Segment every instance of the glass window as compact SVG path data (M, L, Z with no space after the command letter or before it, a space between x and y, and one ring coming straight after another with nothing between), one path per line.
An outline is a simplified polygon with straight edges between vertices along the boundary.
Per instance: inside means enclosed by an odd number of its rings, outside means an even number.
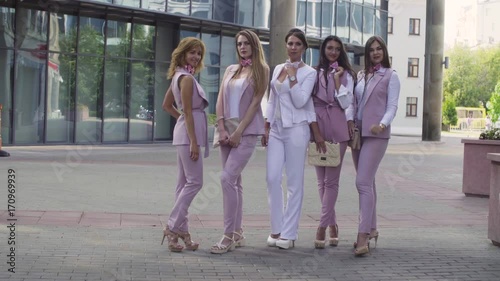
M320 37L321 23L321 0L309 0L307 3L307 12L306 21L307 23L306 32L308 36L316 37Z
M408 77L418 77L419 71L419 59L417 58L409 58L408 61Z
M134 7L140 7L140 4L141 0L114 0L114 4L127 6Z
M254 25L255 27L268 28L270 27L270 13L271 5L270 0L255 0L254 18Z
M236 23L246 26L253 26L253 11L254 1L244 0L238 0L238 10Z
M335 14L335 0L323 0L322 7L322 12L321 37L325 37L331 34L335 34L334 26L333 22L333 18Z
M42 54L35 56L29 51L19 51L16 60L16 72L15 82L16 84L14 116L15 126L15 138L16 144L30 144L43 143L45 111L46 68L46 64Z
M416 97L407 97L406 108L406 117L417 117L417 104L418 98Z
M1 130L2 140L4 144L11 144L11 115L12 109L11 107L12 103L13 85L14 63L14 51L10 50L0 49L0 73L3 73L0 76L0 103L3 107L1 115Z
M127 103L127 94L129 83L128 78L130 74L129 71L129 61L124 59L107 59L105 65L104 86L103 99L104 97L103 119L104 119L103 142L119 142L127 140L128 130L127 117L129 113Z
M60 51L66 53L76 53L77 25L77 18L76 16L61 14L51 14L50 18L51 24L49 42L49 50L54 51Z
M60 55L54 54L49 61L47 88L47 142L52 142L73 143L73 134L75 111L75 107L74 98L76 86L76 56L70 55Z
M212 0L192 0L191 3L191 16L199 18L210 19L212 19ZM215 16L214 14L214 18L215 20Z
M106 49L107 55L113 56L126 57L130 57L130 36L131 24L124 22L113 21L109 20L107 24L106 45Z
M363 42L364 42L370 37L374 35L374 19L375 11L376 10L365 7L363 7Z
M132 70L130 84L131 82L130 115L130 132L129 141L151 141L153 138L153 122L155 117L154 98L154 78L155 80L154 66L154 62L133 62L131 69ZM162 103L163 99L160 98L157 102Z
M237 58L235 42L235 38L231 36L232 37L226 36L222 36L221 53L221 66L224 68L228 66L237 62Z
M364 0L364 6L375 7L375 4L376 0Z
M167 0L142 0L142 8L157 11L165 11L166 5Z
M336 35L344 42L349 42L349 32L350 12L349 14L350 8L350 3L348 2L342 1L338 1L337 7L336 22Z
M319 49L317 48L308 48L305 53L305 63L311 65L311 66L315 66L318 64L319 60Z
M300 30L305 30L306 23L305 22L306 20L307 6L305 1L297 1L297 10L296 27L302 29Z
M154 60L154 47L153 45L155 36L155 27L153 26L138 24L133 24L132 45L132 57L135 58Z
M393 17L388 17L388 29L387 33L389 34L393 34Z
M101 141L102 110L101 101L102 101L101 86L103 75L103 59L98 57L86 56L78 56L77 77L76 111L75 122L76 120L76 138L75 142L80 143L93 143Z
M420 35L420 19L414 18L410 18L409 27L409 34L412 35Z
M48 13L43 11L35 10L31 10L22 8L18 8L16 16L16 47L28 49L43 50L47 50L47 35L48 27Z
M102 55L104 52L104 36L103 32L105 24L105 20L101 19L92 18L84 17L80 17L80 25L78 47L78 53L85 53L97 55Z
M206 66L210 66L219 65L220 63L220 36L216 34L209 34L203 33L201 38L202 40L205 44L206 48L206 52L204 60L204 62Z
M190 15L190 0L168 0L167 5L167 12L169 13L183 15Z
M188 37L193 37L200 38L200 33L195 31L187 30L181 30L180 33L180 39L182 39Z
M201 72L199 78L199 82L205 92L209 102L208 113L215 113L215 108L219 87L219 74L221 69L217 67L207 67L206 70Z
M350 29L350 42L357 45L363 45L362 30L362 20L363 16L362 11L362 6L360 5L356 5L352 4L351 7Z
M154 116L154 140L172 140L172 132L175 125L175 119L171 117L168 113L163 110L162 105L163 100L166 92L170 84L170 80L166 80L169 64L165 63L156 63L155 68L155 78L154 83L155 91L154 102L155 100L154 109L155 107Z
M14 47L15 22L15 9L12 8L0 7L0 47Z
M387 32L388 28L387 23L387 11L377 10L375 12L375 35L379 35L380 36L385 40L387 41Z
M214 0L214 13L213 19L216 20L233 23L237 22L236 21L236 16L238 11L236 6L234 5L237 5L237 1L233 0Z

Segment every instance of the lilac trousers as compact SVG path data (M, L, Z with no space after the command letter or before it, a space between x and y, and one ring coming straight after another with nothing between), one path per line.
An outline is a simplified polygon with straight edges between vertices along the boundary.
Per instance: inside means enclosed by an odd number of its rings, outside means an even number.
M228 146L220 146L220 153L223 169L220 177L223 194L224 224L224 233L232 233L238 231L242 228L243 198L243 191L241 174L251 157L256 146L257 136L250 135L248 136L243 136L239 145L235 148Z
M340 142L340 151L341 161L338 167L315 167L317 178L318 187L320 199L322 206L321 211L320 222L319 227L326 227L330 225L337 225L336 220L335 205L337 200L339 189L339 182L342 164L345 153L347 146L347 142Z
M171 212L167 224L170 230L174 232L188 232L188 210L194 198L201 189L203 184L203 158L200 156L197 161L193 161L190 157L190 145L177 145L177 153L178 173L174 207Z
M361 148L360 150L352 150L353 161L356 169L356 185L359 195L359 224L358 233L370 233L371 229L377 229L376 210L376 202L377 198L376 193L375 176L381 161L384 155L388 145L389 139L376 138L370 137L362 137Z

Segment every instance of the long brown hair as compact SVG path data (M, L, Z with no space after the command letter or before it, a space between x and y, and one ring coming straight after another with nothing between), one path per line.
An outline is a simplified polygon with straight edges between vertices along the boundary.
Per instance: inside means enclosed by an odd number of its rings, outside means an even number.
M200 72L204 66L203 62L206 50L204 43L200 39L193 37L186 37L180 41L178 45L172 54L170 67L169 68L167 78L170 79L175 75L175 69L182 66L186 64L185 59L185 55L191 50L196 47L201 47L201 56L200 60L195 69L195 73Z
M391 64L390 64L388 52L386 43L385 42L382 37L378 36L371 36L367 41L365 45L365 49L364 56L365 65L364 72L367 74L374 65L371 61L370 54L370 49L371 45L375 42L378 42L382 48L383 52L383 59L381 63L381 65L385 68L391 68Z
M237 44L238 36L244 36L249 42L252 49L252 54L251 77L253 80L254 93L260 93L264 92L267 88L268 81L269 77L265 76L267 72L265 70L269 68L267 64L264 56L264 52L259 38L256 33L250 30L246 29L237 33L235 37L235 44ZM238 74L242 69L242 67L240 64L236 73ZM237 50L238 59L241 60L242 58Z

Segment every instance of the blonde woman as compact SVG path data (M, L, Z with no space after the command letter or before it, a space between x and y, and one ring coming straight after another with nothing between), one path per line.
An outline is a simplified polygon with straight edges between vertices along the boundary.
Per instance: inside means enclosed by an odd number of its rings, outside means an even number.
M188 209L192 201L203 185L203 162L200 156L200 147L205 147L204 157L208 157L208 150L207 119L204 109L209 105L203 90L193 75L201 71L206 48L202 41L193 37L187 37L182 40L172 54L172 61L168 73L168 78L172 79L170 87L166 94L163 104L164 110L177 119L173 134L173 144L177 150L178 173L176 190L175 203L164 231L162 243L166 236L168 240L168 248L173 252L180 252L185 248L177 242L179 238L183 241L187 250L197 250L199 245L191 240L191 236L188 230ZM177 107L174 107L174 100Z
M264 119L260 104L269 82L269 68L265 60L261 43L257 35L249 30L242 30L235 37L235 41L239 63L228 66L225 72L220 89L216 106L217 120L217 128L219 135L220 154L222 163L221 184L223 192L224 224L224 234L220 241L211 247L211 253L225 253L239 246L243 246L245 241L243 234L242 222L243 191L241 174L253 153L255 148L258 136L264 134ZM232 118L240 121L234 132L228 132L223 120Z

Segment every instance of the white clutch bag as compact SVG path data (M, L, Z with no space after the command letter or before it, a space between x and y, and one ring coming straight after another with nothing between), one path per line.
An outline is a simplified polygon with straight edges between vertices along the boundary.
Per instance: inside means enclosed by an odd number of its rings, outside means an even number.
M308 164L315 166L330 167L337 167L340 163L340 148L339 143L325 142L327 151L326 153L318 152L316 149L316 145L314 142L310 142L308 148Z
M237 118L227 118L229 119L224 119L224 125L225 129L230 136L237 128L239 124L239 119ZM214 129L214 133L213 146L215 148L219 146L220 146L219 139L219 132L216 125Z

